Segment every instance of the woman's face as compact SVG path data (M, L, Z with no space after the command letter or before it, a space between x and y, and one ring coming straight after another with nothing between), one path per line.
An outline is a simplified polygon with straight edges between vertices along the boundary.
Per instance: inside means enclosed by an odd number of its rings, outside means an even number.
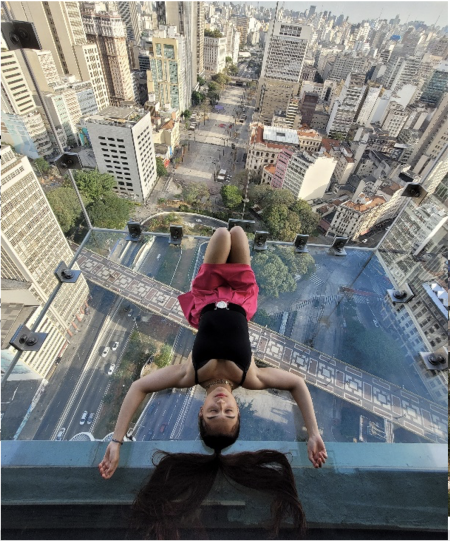
M207 395L204 404L200 409L199 414L202 418L208 429L212 433L228 433L232 431L238 421L238 416L239 410L235 399L231 392L224 387L217 387Z

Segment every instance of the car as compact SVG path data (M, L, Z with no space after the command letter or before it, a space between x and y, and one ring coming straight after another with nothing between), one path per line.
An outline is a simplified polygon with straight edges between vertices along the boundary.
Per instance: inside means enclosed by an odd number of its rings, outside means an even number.
M232 143L231 146L232 149L235 149L236 147L235 143Z
M161 425L159 431L160 433L164 433L165 430L167 426L168 425L164 423L162 424Z
M199 219L194 220L198 223L202 223L202 221L203 220Z
M66 430L64 427L60 429L56 437L56 441L60 441L62 440Z
M368 241L368 239L365 239L360 242L364 243L367 243Z
M94 420L95 412L91 412L88 417L87 419L87 423L88 425L92 424L93 420Z
M144 441L148 441L151 440L151 439L153 435L153 431L151 428L147 433L144 438Z
M84 411L80 420L80 425L84 425L86 421L88 415L88 411Z
M119 341L118 343L117 341L113 343L112 350L113 351L117 350L117 349L119 345Z
M130 313L129 311L127 315L129 316L127 317L131 317L133 313L131 310Z
M158 254L157 256L157 260L159 260L161 256L161 254Z
M108 353L110 350L110 348L109 347L105 347L101 355L103 356L101 357L106 357Z
M108 375L112 375L115 369L115 364L111 364L109 369L108 371Z
M379 325L379 324L377 320L375 319L373 319L373 322L376 328L377 327L378 329Z

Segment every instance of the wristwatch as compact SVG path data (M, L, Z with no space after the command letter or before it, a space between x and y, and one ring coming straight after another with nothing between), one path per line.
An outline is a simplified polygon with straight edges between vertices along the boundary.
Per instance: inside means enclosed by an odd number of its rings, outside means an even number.
M219 301L215 303L215 309L213 310L222 309L229 309L228 306L228 302L223 301Z

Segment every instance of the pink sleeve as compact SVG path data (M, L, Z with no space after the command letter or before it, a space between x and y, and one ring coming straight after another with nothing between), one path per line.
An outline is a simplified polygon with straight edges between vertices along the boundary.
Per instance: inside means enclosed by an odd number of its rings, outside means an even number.
M178 300L184 314L187 320L191 326L198 329L199 319L198 314L194 315L193 312L195 308L195 302L193 294L190 292L188 292L178 296Z

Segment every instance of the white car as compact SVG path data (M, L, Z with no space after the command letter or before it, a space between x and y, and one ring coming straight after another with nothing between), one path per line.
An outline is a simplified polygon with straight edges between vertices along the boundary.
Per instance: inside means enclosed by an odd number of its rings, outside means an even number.
M108 375L112 375L115 369L115 364L111 364L109 369L108 371Z
M194 220L198 223L202 223L202 221L203 220L199 219Z
M66 430L64 427L60 429L56 437L56 441L60 441L62 440Z
M112 350L113 351L117 350L117 349L119 345L119 341L118 343L117 341L113 343Z
M84 425L86 421L86 419L88 415L88 411L84 411L81 418L80 423L80 425Z
M108 353L110 350L110 348L109 347L105 347L102 353L102 357L106 357Z
M377 327L378 329L379 325L379 324L377 320L375 319L373 319L373 322L376 328Z
M158 254L157 256L157 260L159 260L161 256L161 254Z

